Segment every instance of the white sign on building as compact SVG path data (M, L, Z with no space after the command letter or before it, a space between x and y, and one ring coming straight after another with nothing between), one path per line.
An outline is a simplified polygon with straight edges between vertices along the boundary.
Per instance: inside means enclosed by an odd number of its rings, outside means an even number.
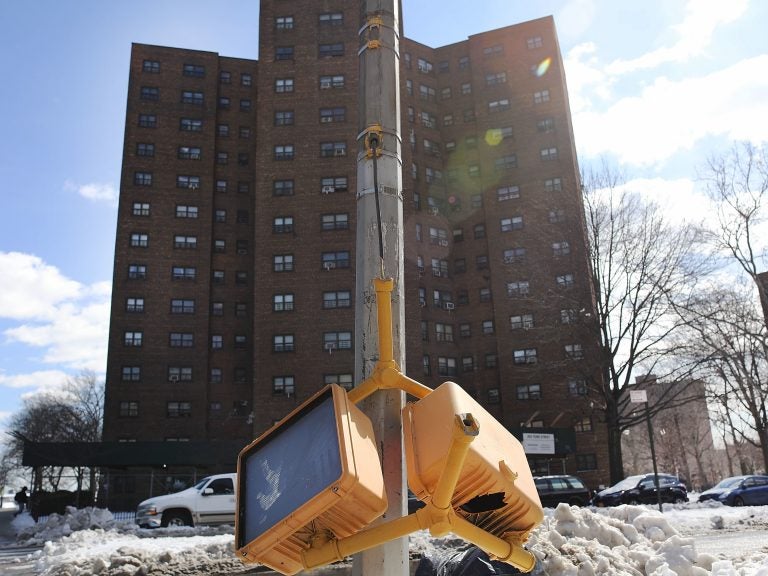
M555 454L555 443L554 434L540 433L523 433L523 446L526 454Z

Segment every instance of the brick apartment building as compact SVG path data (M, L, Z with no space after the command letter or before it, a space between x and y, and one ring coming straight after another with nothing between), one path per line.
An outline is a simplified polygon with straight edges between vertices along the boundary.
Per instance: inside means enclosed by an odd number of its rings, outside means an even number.
M115 258L104 427L106 441L242 441L243 445L330 381L353 387L359 4L348 0L261 1L258 60L227 58L211 52L135 44L132 49ZM401 117L405 238L406 373L433 388L448 379L458 382L515 434L545 432L555 435L554 454L528 454L537 473L576 472L592 484L607 481L606 431L590 407L590 357L597 345L587 332L592 305L579 178L563 67L553 20L549 17L471 36L467 40L435 49L404 38L401 43Z

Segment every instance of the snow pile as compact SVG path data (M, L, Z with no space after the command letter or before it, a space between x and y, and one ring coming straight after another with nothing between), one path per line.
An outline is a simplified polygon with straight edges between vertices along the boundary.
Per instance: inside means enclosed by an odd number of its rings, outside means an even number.
M663 515L651 507L629 506L601 509L578 508L562 504L555 509L546 509L544 523L533 531L527 545L538 560L533 575L582 576L705 576L768 576L768 554L758 549L739 560L724 560L696 550L693 540L675 529L679 522L691 531L712 532L717 524L734 529L751 521L756 526L768 527L768 511L756 507L740 509L706 506L669 510ZM95 574L102 576L126 576L192 574L233 574L252 571L253 567L241 564L233 554L233 530L231 526L215 528L173 528L149 530L141 529L129 522L117 522L107 510L89 509L80 510L69 509L64 516L53 516L39 525L32 525L21 516L15 520L21 543L29 545L45 542L43 548L32 556L37 574L55 576L81 576ZM410 547L412 559L423 555L434 558L468 548L468 543L456 537L432 538L426 530L410 535ZM686 523L681 520L688 516L695 518Z

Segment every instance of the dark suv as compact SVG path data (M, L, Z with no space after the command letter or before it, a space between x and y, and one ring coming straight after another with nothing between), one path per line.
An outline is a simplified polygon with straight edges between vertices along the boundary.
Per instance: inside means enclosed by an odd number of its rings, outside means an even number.
M581 480L575 476L565 475L549 475L551 476L535 477L534 479L536 488L538 492L541 502L544 507L554 507L561 503L566 503L571 505L582 506L588 504L590 500L591 492Z
M653 474L629 476L613 486L598 493L592 498L592 504L598 506L611 506L623 504L655 504L658 500ZM658 481L662 502L682 503L688 501L687 491L685 483L677 477L669 474L658 474Z

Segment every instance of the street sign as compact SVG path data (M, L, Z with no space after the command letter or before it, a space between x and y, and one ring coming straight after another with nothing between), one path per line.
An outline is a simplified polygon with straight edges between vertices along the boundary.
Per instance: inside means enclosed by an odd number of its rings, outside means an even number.
M554 434L540 433L523 433L523 446L526 454L555 454L555 438Z
M647 394L645 390L630 390L630 403L647 403Z

